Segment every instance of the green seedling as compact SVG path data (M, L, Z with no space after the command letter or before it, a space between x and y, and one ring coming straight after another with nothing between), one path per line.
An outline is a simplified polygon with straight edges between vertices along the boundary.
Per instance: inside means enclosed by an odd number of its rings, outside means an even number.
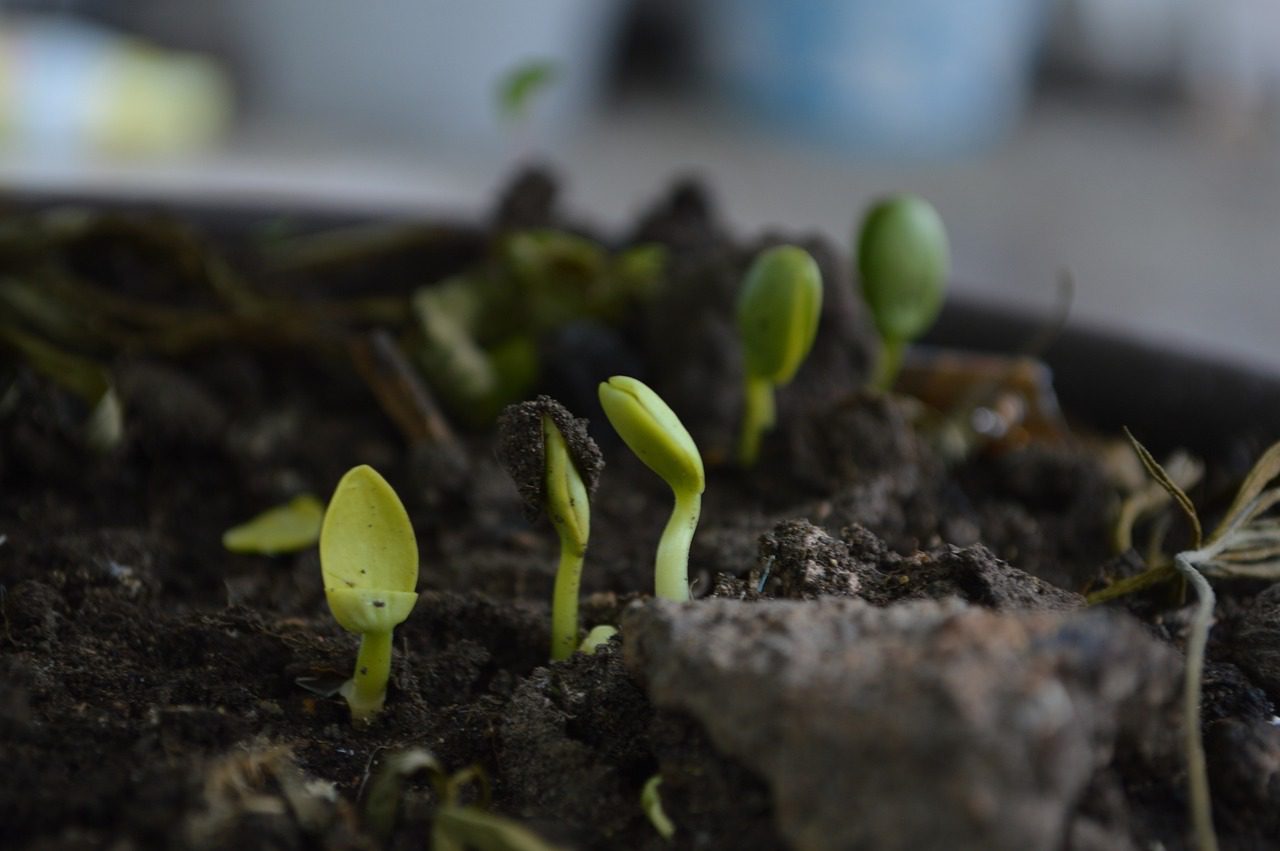
M499 459L515 481L531 521L545 511L560 538L561 552L553 596L551 639L551 659L565 660L577 649L579 641L578 604L580 580L590 530L589 501L603 466L602 454L587 433L586 420L574 418L564 407L550 397L542 396L533 401L507 407L499 421Z
M615 376L599 385L600 401L611 424L634 454L672 488L675 502L673 511L660 540L655 565L655 593L657 597L680 601L690 600L688 581L688 553L701 511L701 496L705 488L705 475L701 455L688 432L668 405L646 385L631 377Z
M481 767L475 766L450 774L433 754L420 747L397 753L386 759L369 784L362 808L365 825L384 845L392 839L398 818L406 782L415 775L425 773L429 777L437 802L433 819L432 844L433 851L461 851L466 848L481 851L555 851L556 847L546 842L518 823L488 811L490 794L488 780ZM470 783L478 784L480 792L480 806L462 803L462 791Z
M511 121L520 121L526 118L530 110L532 101L542 92L546 90L556 81L560 74L559 66L552 60L541 59L525 62L515 67L501 77L498 87L498 102L500 111L503 117Z
M948 239L940 216L926 200L910 195L900 195L885 199L872 206L863 220L855 252L864 297L881 338L882 344L872 385L883 392L891 389L899 371L905 346L923 334L934 321L942 306L949 265Z
M271 508L245 523L227 530L222 537L223 546L230 552L244 554L276 555L304 550L316 544L319 539L325 512L325 506L311 494L303 494L285 504Z
M661 837L669 842L676 832L675 825L666 814L663 808L658 788L663 780L660 774L655 774L647 780L642 790L640 800L641 808Z
M1201 688L1206 647L1217 599L1208 579L1248 578L1274 581L1280 578L1280 519L1269 514L1280 502L1280 446L1280 442L1272 445L1254 465L1217 528L1205 538L1198 514L1188 495L1140 442L1126 431L1136 453L1151 477L1165 490L1184 515L1191 530L1192 549L1177 553L1171 563L1157 563L1145 571L1088 597L1090 603L1098 603L1180 577L1195 590L1197 602L1187 642L1183 700L1192 828L1199 851L1216 851L1218 846L1213 826L1211 798L1200 721Z
M757 257L746 275L737 304L737 326L743 349L745 375L744 414L738 448L738 462L745 467L753 466L758 457L762 435L775 424L775 388L788 384L811 349L816 334L822 306L822 280L818 265L807 252L795 246L782 246L765 251Z
M407 618L417 600L418 551L413 529L404 507L390 485L372 468L363 464L350 470L339 482L325 514L320 534L320 558L327 601L334 617L344 629L362 636L354 675L339 691L347 700L354 722L367 723L383 708L390 671L393 629Z
M656 245L640 245L615 254L594 242L566 232L549 229L511 231L497 241L494 253L481 267L418 289L411 300L416 329L406 342L409 350L435 393L454 416L473 426L489 426L505 406L527 397L537 383L540 366L539 342L545 335L574 321L595 320L612 324L622 323L636 304L651 297L662 279L667 253Z
M616 627L609 625L599 625L592 628L582 642L579 648L580 651L589 655L594 654L598 648L607 644L618 632Z

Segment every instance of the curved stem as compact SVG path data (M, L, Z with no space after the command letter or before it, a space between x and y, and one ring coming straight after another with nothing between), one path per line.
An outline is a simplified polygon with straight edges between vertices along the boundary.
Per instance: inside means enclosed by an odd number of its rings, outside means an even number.
M738 461L741 467L752 467L758 458L763 433L772 427L776 420L776 414L773 383L768 380L748 375L745 383L743 420L738 447Z
M362 637L354 675L341 689L341 694L346 698L354 721L365 724L383 708L389 678L392 648L392 631L364 633Z
M551 660L561 660L569 658L578 647L579 623L578 619L579 587L584 558L584 553L576 549L562 537L561 544L561 555L554 586L552 609L551 642Z
M688 580L688 556L693 535L700 517L701 503L701 493L690 492L682 493L676 492L674 508L659 543L655 565L655 597L684 602L690 599Z
M1217 851L1218 847L1212 821L1212 810L1200 721L1201 687L1206 645L1215 607L1215 595L1208 581L1192 563L1190 553L1179 553L1174 560L1180 573L1190 582L1197 594L1197 606L1187 644L1186 663L1187 667L1183 698L1192 826L1199 851Z
M905 341L885 338L882 342L880 353L875 365L875 370L872 385L873 389L883 392L889 392L893 388L900 370L906 345Z

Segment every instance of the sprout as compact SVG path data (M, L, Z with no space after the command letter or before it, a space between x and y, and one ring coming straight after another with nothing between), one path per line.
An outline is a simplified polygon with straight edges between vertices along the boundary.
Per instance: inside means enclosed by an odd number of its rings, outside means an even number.
M418 552L413 530L402 503L388 483L372 468L363 464L350 470L339 482L325 515L320 535L320 558L327 600L333 616L344 629L362 635L354 676L339 690L349 704L354 722L367 724L383 707L390 670L392 630L407 618L417 600Z
M616 627L609 625L599 625L592 628L582 642L579 648L581 652L591 655L600 647L607 644L618 632Z
M481 766L475 765L450 774L435 755L420 747L392 754L371 777L363 807L364 821L370 832L385 846L391 843L396 828L405 788L412 777L422 773L428 774L437 802L433 820L431 847L435 850L472 848L481 851L557 851L558 847L546 842L524 826L510 819L488 811L490 803L489 781ZM473 783L479 786L480 806L462 803L464 787Z
M684 602L690 598L688 583L688 553L701 511L701 495L705 488L705 476L701 456L688 432L664 401L642 382L630 377L616 376L599 385L600 401L611 424L631 450L672 488L675 505L659 544L655 566L655 594L659 597Z
M303 494L285 504L271 508L243 524L227 529L222 538L223 545L230 553L274 555L303 550L314 545L319 538L325 511L324 505L311 494Z
M504 118L515 121L526 117L532 101L537 94L547 89L560 75L560 68L554 61L543 59L535 59L517 65L504 74L499 81L497 92L499 109Z
M906 344L920 336L932 324L941 308L949 264L948 241L941 218L929 203L915 196L900 195L881 200L869 210L863 221L856 249L857 263L864 296L882 340L882 348L872 386L885 391L891 389L898 372Z
M774 388L788 384L812 347L822 306L822 282L819 267L807 252L795 246L780 246L758 255L747 274L737 304L737 326L742 341L745 366L745 409L738 449L738 460L743 467L753 465L758 456L762 434L775 423Z
M660 836L665 840L670 841L676 831L675 825L666 814L663 808L658 788L663 780L660 774L655 774L649 778L643 786L640 801L642 809Z
M589 495L595 488L603 462L599 449L588 435L585 420L574 418L564 407L550 397L542 396L533 401L510 406L504 411L499 424L499 459L515 481L531 520L545 511L555 527L561 541L561 554L553 594L551 659L567 659L579 645L578 602L580 579L589 536Z

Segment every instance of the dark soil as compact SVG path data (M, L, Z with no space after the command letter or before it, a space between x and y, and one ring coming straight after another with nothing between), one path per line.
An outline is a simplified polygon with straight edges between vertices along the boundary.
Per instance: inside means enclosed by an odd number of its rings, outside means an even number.
M492 785L493 808L567 848L667 848L638 806L643 783L657 772L678 848L785 848L768 779L721 749L693 714L652 703L645 671L624 662L625 635L596 654L548 664L550 595L559 544L548 523L527 521L519 492L498 462L493 431L463 433L456 444L407 443L342 350L266 341L209 345L175 356L122 348L109 359L126 414L124 441L104 457L79 440L80 403L14 360L0 361L0 840L3 848L384 848L361 821L361 790L391 752L422 746L453 771L478 764ZM679 185L627 238L665 243L671 253L663 290L620 326L567 327L538 342L547 358L539 388L590 424L607 461L592 502L592 534L583 581L583 626L620 622L624 608L651 592L653 551L670 508L670 493L610 432L596 401L596 382L624 370L649 383L681 416L707 459L708 487L689 568L695 594L744 600L854 597L881 608L956 598L982 610L1074 613L1090 583L1141 567L1136 555L1113 559L1108 524L1118 497L1093 444L1076 439L988 447L947 465L915 428L916 403L861 392L875 345L841 251L815 237L786 235L815 254L828 288L814 353L779 399L779 428L767 437L759 468L745 473L729 466L739 410L740 370L731 312L740 277L755 252L783 234L742 243L729 238L700 188ZM315 549L277 558L231 555L219 543L224 530L305 491L325 498L346 469L365 462L379 469L402 496L419 536L421 600L398 632L387 709L368 729L353 729L343 700L316 692L349 676L357 642L328 616ZM1222 847L1269 848L1280 844L1280 729L1272 724L1280 691L1280 597L1256 584L1222 589L1202 711ZM425 227L369 258L282 270L263 264L261 223L207 219L198 227L250 281L307 298L374 293L396 296L481 263L500 228L558 225L554 184L533 176L516 185L486 228ZM1185 769L1177 753L1135 734L1100 755L1052 848L1188 848ZM174 258L117 227L65 248L69 263L95 284L174 305L198 299ZM410 780L390 848L425 848L436 801L425 776ZM1131 604L1145 634L1180 653L1188 613L1156 590ZM1026 628L1031 635L1075 634L1055 621ZM1141 728L1144 718L1128 717L1117 728Z

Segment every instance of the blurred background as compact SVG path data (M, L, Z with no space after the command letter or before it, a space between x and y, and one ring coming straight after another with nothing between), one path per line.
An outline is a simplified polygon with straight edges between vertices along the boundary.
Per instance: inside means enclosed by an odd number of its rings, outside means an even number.
M1280 8L1276 0L661 0L385 0L373 4L344 0L70 0L63 2L0 2L0 180L6 191L72 193L413 214L480 214L522 161L550 161L567 183L566 200L573 212L618 229L659 196L675 176L698 174L710 185L727 220L743 234L769 227L821 231L844 244L863 206L883 192L909 189L933 200L949 226L959 291L1045 314L1052 312L1060 270L1069 269L1077 282L1072 319L1280 371L1274 320L1280 312Z

